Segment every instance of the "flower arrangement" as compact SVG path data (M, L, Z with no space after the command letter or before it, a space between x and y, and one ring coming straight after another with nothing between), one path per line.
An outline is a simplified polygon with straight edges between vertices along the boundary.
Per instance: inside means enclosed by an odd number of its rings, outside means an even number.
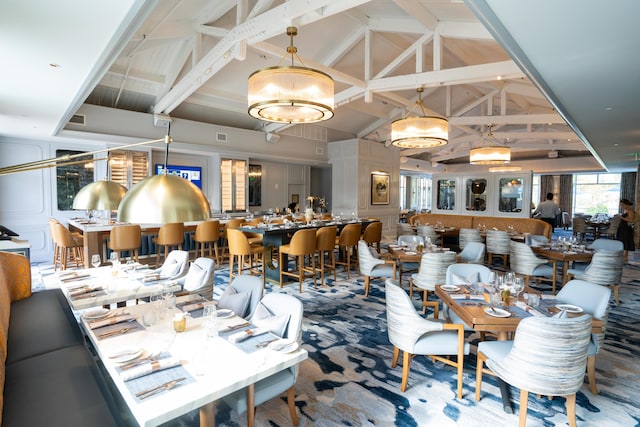
M314 209L314 205L324 211L326 210L326 201L325 197L311 196L307 197L307 199L309 202L309 207Z

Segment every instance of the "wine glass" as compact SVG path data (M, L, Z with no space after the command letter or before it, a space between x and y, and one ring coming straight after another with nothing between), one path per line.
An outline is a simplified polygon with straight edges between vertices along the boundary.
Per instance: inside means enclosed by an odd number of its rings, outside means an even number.
M110 253L109 260L112 264L117 261L118 261L118 256L117 252L113 251Z
M99 254L93 254L91 258L91 264L94 268L98 268L101 264L101 258Z
M516 298L519 297L522 292L523 292L524 288L523 278L521 277L515 277L513 285L513 288Z

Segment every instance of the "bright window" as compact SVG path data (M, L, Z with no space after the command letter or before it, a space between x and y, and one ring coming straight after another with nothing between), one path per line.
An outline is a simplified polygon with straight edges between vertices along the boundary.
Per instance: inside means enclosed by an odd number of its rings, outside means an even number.
M419 212L422 210L431 210L432 179L431 176L425 175L402 175L400 181L400 209L410 209Z
M580 174L574 175L574 212L587 214L606 213L610 215L618 213L619 207L621 174L617 173L609 174Z

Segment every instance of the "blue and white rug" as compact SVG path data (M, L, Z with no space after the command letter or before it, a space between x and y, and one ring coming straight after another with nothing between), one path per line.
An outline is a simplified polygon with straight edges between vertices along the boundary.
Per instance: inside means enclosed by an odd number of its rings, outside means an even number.
M518 389L512 389L512 403L516 414L506 414L503 410L499 391L495 378L484 375L481 401L475 402L475 346L479 337L475 334L468 336L473 351L465 360L463 399L455 398L456 376L455 369L419 356L413 360L406 393L400 392L401 362L395 369L391 369L392 347L387 338L383 281L374 279L369 298L364 297L362 276L346 280L345 274L338 273L338 280L315 290L310 281L305 282L302 294L298 293L298 284L290 284L286 290L304 302L303 346L309 353L309 358L301 364L296 389L296 403L299 413L300 426L470 426L514 426L518 425L519 395ZM640 426L640 353L640 266L625 266L624 282L620 288L621 306L612 305L604 348L597 357L597 379L600 395L592 395L586 383L577 395L577 422L579 426ZM531 427L568 426L564 398L551 399L530 395L527 425ZM256 426L291 426L285 395L257 407ZM246 426L246 414L235 414L222 401L216 408L216 426ZM172 426L199 426L198 412L194 411L168 424ZM228 270L222 269L216 272L215 294L220 295L228 283ZM269 285L267 292L280 292L279 286ZM414 301L417 309L420 305L416 295Z

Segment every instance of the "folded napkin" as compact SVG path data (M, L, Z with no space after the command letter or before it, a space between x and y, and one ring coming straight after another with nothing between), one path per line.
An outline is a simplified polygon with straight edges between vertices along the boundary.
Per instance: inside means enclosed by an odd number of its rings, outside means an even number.
M181 365L181 361L179 359L172 357L164 359L151 361L147 363L142 364L134 368L121 372L120 374L123 381L127 381L147 375L151 373Z
M209 305L211 305L216 304L212 301L200 301L185 305L181 308L183 312L189 312L197 310L204 308L204 306Z
M250 329L239 332L229 336L228 340L233 343L237 343L252 337L257 336L269 332L268 329L254 328L255 329Z
M100 285L95 285L91 286L87 285L83 285L83 286L78 287L68 291L69 296L72 297L76 297L80 295L93 292L94 291L101 290L104 288Z
M541 317L540 316L544 317L545 315L534 308L521 301L516 301L516 306L524 310L533 316Z
M157 281L163 279L163 277L158 274L149 274L151 275L147 275L141 280L146 283L149 282Z
M464 293L461 294L459 293L455 294L449 294L450 298L455 300L466 299L468 298L468 295Z
M128 314L119 315L106 319L97 319L89 322L90 329L95 329L106 326L131 321L135 319L132 315Z
M72 281L79 280L90 277L90 273L82 273L74 272L72 273L65 274L59 276L59 280L66 283L67 282Z

